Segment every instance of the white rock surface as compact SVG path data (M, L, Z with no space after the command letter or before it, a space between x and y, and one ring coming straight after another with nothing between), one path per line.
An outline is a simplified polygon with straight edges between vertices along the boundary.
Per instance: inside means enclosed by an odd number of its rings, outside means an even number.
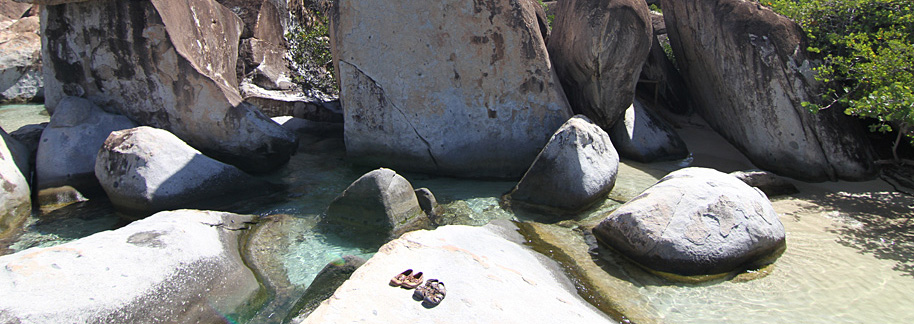
M517 228L507 222L498 222L482 227L458 226L445 226L432 231L417 231L408 233L382 246L378 253L362 266L327 300L322 303L303 323L352 323L359 322L382 323L607 323L610 319L577 295L572 284L556 263L522 245L523 239L517 232ZM426 308L412 298L413 291L387 285L393 276L409 268L424 272L426 279L439 279L447 288L447 295L437 307Z
M16 159L10 146L16 145L15 140L8 136L2 128L0 128L0 240L17 230L30 215L31 207L31 194L29 184L17 165Z
M260 289L256 279L239 257L238 236L252 216L206 211L181 210L159 213L116 230L103 232L71 242L52 247L31 249L0 257L0 323L208 323L220 321L244 305Z

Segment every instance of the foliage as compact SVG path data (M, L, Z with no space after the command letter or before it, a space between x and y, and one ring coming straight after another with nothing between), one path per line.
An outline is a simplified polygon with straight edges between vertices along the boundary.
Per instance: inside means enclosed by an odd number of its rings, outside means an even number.
M846 114L876 120L870 127L872 131L889 132L898 131L894 145L896 149L904 135L914 144L914 48L914 1L905 0L762 0L772 9L798 22L806 32L810 42L809 51L822 56L823 64L816 68L818 79L827 85L822 96L822 104L805 104L812 109L844 108Z
M555 17L555 14L546 14L547 24L550 30L552 28ZM537 1L544 11L548 13L549 11L549 5L545 4L543 0L537 0Z
M333 67L331 51L329 41L329 30L325 23L325 17L318 11L313 11L314 20L294 26L285 36L289 44L289 55L293 69L300 71L293 77L293 81L301 85L306 89L317 89L327 92L336 92L337 85L335 72Z

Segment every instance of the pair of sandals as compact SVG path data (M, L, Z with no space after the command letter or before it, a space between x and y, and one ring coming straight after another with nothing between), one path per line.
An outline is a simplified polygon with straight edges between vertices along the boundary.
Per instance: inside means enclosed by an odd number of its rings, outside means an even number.
M429 279L424 286L421 286L424 276L423 272L416 272L414 273L412 269L408 269L390 279L390 286L399 286L408 289L417 288L412 297L417 300L423 300L423 304L427 307L433 307L438 305L445 296L446 292L444 283L436 279Z

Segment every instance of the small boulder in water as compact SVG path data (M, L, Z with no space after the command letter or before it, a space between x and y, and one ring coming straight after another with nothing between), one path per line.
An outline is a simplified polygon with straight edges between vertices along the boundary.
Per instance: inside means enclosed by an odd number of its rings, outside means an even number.
M638 263L650 269L682 275L698 275L726 273L770 255L783 247L785 243L785 230L767 197L758 189L750 187L732 176L711 169L699 168L686 168L669 174L637 197L618 208L593 229L596 238Z
M673 127L645 108L637 98L632 105L625 112L623 116L609 132L612 142L622 157L640 162L648 163L658 161L675 160L687 158L689 153L685 143L678 135Z
M731 172L730 174L750 186L758 188L770 197L774 196L794 194L800 191L789 181L768 171L754 170L748 171L739 171Z
M134 213L145 214L168 209L187 207L200 201L217 197L244 189L249 190L265 186L265 183L252 177L233 166L211 159L188 145L172 134L164 130L144 126L111 133L101 149L97 152L98 157L94 169L99 181L113 204L119 209Z
M606 132L583 115L577 115L568 120L550 139L523 177L505 198L510 201L519 203L523 206L539 208L543 207L569 211L578 211L586 208L605 196L614 186L618 170L619 158Z
M381 168L365 174L355 181L339 196L331 203L326 212L324 219L324 223L341 224L353 227L355 230L389 234L392 238L409 231L428 228L431 224L420 206L412 185L404 178L391 169Z

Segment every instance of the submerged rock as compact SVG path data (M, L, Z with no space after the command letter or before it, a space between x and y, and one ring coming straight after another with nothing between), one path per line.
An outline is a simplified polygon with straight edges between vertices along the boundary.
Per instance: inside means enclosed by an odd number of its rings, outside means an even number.
M172 134L164 130L144 126L111 133L97 154L97 160L93 167L94 172L113 205L122 210L142 214L147 214L161 210L190 207L209 199L256 188L265 187L263 183L232 166L207 157L191 147Z
M84 194L90 196L99 193L99 185L95 175L96 156L109 134L114 131L136 127L136 124L127 117L106 112L87 99L75 97L66 97L58 103L57 110L42 133L36 156L36 186L38 190L57 187L70 186Z
M0 287L0 323L148 323L193 322L203 323L224 321L226 317L234 318L252 302L260 287L254 275L243 262L239 254L238 237L252 220L252 216L206 211L180 210L159 213L116 230L103 232L71 242L48 248L34 248L0 257Z
M47 7L43 12L42 37L46 45L43 50L47 108L53 115L63 95L83 96L100 105L122 113L140 124L168 130L189 144L210 156L252 172L268 172L287 162L297 146L295 136L243 101L238 91L236 68L241 20L227 8L211 0L172 1L160 0L126 1L107 1L92 0Z
M632 106L626 109L624 116L609 132L610 137L614 145L622 157L641 162L648 163L657 161L676 160L688 157L689 153L685 143L679 136L673 127L649 111L639 100L635 100Z
M605 130L609 130L632 103L635 95L635 89L641 69L651 47L652 30L648 7L643 0L612 0L606 1L584 0L563 0L558 8L549 44L549 54L570 103L575 113L586 115Z
M318 273L303 295L292 309L293 310L283 323L300 323L318 307L321 302L329 298L344 282L350 278L353 272L366 263L366 260L357 256L348 255L342 257L340 260L329 263Z
M432 231L420 231L412 232L386 244L310 315L302 323L350 323L354 322L405 323L433 322L448 323L536 323L558 319L572 323L603 323L611 320L578 296L572 283L564 274L557 263L523 245L524 239L517 232L517 227L508 222L496 222L482 227L460 226L445 226ZM412 299L413 291L387 285L393 276L409 268L424 272L425 280L436 279L444 283L447 293L440 304L431 309Z
M391 169L381 168L365 174L355 181L339 196L330 204L323 218L325 223L346 225L356 231L369 232L396 237L408 231L427 228L431 226L429 219L420 206L412 185L404 178Z
M518 184L506 195L506 199L535 207L544 207L573 212L583 210L605 196L614 186L618 170L619 158L607 133L584 116L578 115L568 120L550 139Z
M398 1L343 0L335 2L329 14L334 61L339 78L341 102L344 109L346 147L348 155L365 164L390 166L399 169L466 177L517 177L522 174L551 135L571 114L561 87L555 78L538 25L534 1L495 0L470 2L461 0L428 1L422 0Z
M671 173L635 198L619 207L593 229L593 233L600 241L647 268L682 275L698 275L727 273L766 257L784 247L785 241L785 230L767 197L758 189L750 187L732 176L711 169L699 168L686 168Z
M33 15L32 17L18 18L8 26L0 25L0 53L4 53L0 57L0 103L19 103L33 101L39 101L44 97L41 57L41 43L39 17ZM6 6L5 2L2 6Z
M0 128L0 239L5 238L18 230L29 216L31 211L31 194L29 185L26 178L20 170L10 147L18 144Z
M801 26L755 2L740 0L663 0L662 6L672 48L697 104L696 109L711 126L749 158L754 165L781 175L809 181L838 180L861 180L873 177L876 171L871 150L859 126L839 109L830 109L814 113L802 106L802 102L816 102L819 84L815 79L810 60L806 53L807 45Z

